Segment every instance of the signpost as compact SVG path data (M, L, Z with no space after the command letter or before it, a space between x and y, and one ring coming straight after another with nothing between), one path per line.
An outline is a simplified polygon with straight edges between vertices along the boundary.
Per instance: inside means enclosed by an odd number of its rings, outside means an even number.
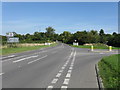
M74 45L78 46L78 42L76 42L78 40L75 40L75 43L74 41L73 44Z
M16 43L19 43L19 38L18 37L14 37L14 33L12 32L8 32L7 34L6 32L7 42L9 47L16 47Z
M19 38L15 37L11 37L13 38L8 38L7 42L10 43L18 43L19 42Z
M73 46L74 45L78 46L78 43L73 42Z
M14 37L14 33L12 32L8 32L7 34L6 32L6 37Z

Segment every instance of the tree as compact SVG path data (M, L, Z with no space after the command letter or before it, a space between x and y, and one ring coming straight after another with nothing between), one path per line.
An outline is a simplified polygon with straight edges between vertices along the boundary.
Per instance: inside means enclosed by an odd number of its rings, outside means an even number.
M64 43L68 43L70 38L71 38L71 33L67 31L64 31L61 35L60 33L61 38Z
M92 29L89 33L88 31L87 39L87 43L98 43L99 41L99 36L97 31L93 30Z
M102 36L104 35L104 31L105 30L101 29L99 35Z
M112 35L117 35L116 31L115 33L114 31Z
M46 35L48 38L49 39L53 40L54 35L55 33L55 29L51 27L47 27L49 28L46 28Z
M105 34L103 29L101 29L99 33L100 37L100 43L105 43L106 41L105 40L105 36L104 38Z

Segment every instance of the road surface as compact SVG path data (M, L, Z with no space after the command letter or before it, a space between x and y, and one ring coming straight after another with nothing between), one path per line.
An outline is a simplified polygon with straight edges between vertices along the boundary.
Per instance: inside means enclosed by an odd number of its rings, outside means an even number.
M0 73L0 77L2 77L2 88L47 88L48 90L54 88L98 88L98 84L96 76L95 68L95 64L104 56L106 56L111 54L113 53L106 52L100 53L102 52L88 52L88 49L84 49L71 47L65 44L60 43L60 44L54 47L45 48L43 49L25 52L16 54L12 54L7 56L3 56L2 63L2 73Z

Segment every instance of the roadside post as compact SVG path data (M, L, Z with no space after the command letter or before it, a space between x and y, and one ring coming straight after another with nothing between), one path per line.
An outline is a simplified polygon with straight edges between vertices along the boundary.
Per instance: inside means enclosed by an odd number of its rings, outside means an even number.
M14 33L12 32L8 32L7 34L6 32L7 42L7 47L9 44L9 47L13 47L15 45L16 48L16 44L19 43L19 38L18 37L14 37Z
M78 40L75 40L75 43L74 41L73 44L74 45L78 46L78 42L76 42Z
M92 44L91 49L91 51L95 51L92 49L94 49Z
M109 51L112 51L112 46L109 46Z

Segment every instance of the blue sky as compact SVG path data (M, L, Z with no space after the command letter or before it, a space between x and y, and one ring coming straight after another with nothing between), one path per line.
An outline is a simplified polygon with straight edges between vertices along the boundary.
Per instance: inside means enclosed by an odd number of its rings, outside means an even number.
M10 2L3 2L2 5L2 10L3 28L2 32L3 36L6 32L10 32L14 31L18 33L23 34L29 33L31 34L35 32L36 31L45 31L45 28L49 26L51 26L56 29L56 33L61 33L64 31L69 31L73 33L77 31L87 30L88 31L92 30L97 30L104 29L106 33L118 32L118 3L116 2L92 2L65 2L67 3L63 2L44 2L46 3L40 2L18 2L14 3Z

